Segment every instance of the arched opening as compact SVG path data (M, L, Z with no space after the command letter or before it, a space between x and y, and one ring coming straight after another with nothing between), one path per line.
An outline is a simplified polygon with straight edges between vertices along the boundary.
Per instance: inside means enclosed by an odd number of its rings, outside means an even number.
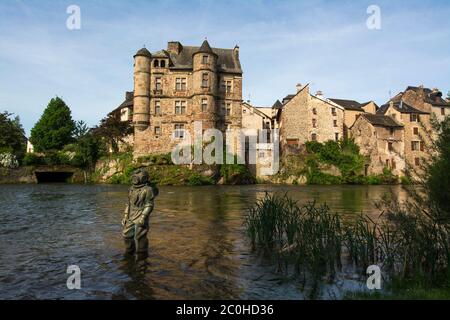
M73 172L35 172L36 177L38 183L67 183L72 178L73 174Z
M159 67L159 60L154 60L154 64L153 62L154 67Z
M166 64L165 60L161 60L160 63L160 67L164 68Z

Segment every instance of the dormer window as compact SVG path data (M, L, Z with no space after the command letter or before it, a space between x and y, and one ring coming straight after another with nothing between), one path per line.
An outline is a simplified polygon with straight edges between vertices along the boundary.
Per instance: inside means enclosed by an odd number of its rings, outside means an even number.
M166 61L165 60L161 60L160 63L160 67L164 68L166 65Z
M159 60L154 60L153 66L155 67L159 67Z

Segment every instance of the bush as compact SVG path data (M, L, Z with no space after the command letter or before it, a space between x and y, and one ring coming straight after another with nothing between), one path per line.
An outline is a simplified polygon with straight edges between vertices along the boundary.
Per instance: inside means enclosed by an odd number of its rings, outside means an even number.
M0 166L3 167L13 169L18 167L19 165L19 163L15 155L11 153L0 153Z
M23 165L28 166L42 165L45 163L43 157L38 155L34 153L27 153L24 157L22 161Z

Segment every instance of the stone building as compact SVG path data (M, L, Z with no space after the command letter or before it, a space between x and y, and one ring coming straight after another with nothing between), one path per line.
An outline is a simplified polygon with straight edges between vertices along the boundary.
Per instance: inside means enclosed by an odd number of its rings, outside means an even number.
M277 109L273 107L256 107L247 102L242 103L242 131L246 138L245 145L245 156L251 172L258 178L264 178L265 174L263 168L270 168L270 165L266 164L262 164L265 158L270 158L273 154L273 150L261 147L268 143L274 143L274 129L277 129L277 123L275 117ZM250 156L254 157L255 161L248 161Z
M365 175L372 174L379 174L383 173L384 168L389 168L396 175L403 176L405 169L405 162L404 153L405 149L404 142L404 126L400 123L391 117L383 115L366 113L362 113L349 129L349 134L360 148L360 153L366 157L365 170Z
M115 109L108 114L108 116L114 116L118 118L122 121L128 121L132 122L133 118L133 104L134 92L126 92L125 95L125 99L123 103L121 104Z
M298 149L308 141L313 141L324 142L329 140L333 140L337 141L343 137L344 113L344 108L325 100L321 94L312 95L309 91L309 85L303 86L297 84L297 93L286 96L283 100L282 108L278 109L276 118L278 122L280 130L280 142L282 152Z
M422 171L422 166L430 157L430 149L431 141L433 138L433 131L430 122L430 112L426 112L413 107L401 100L397 102L391 100L389 103L380 107L378 114L383 114L392 118L403 125L404 135L404 148L405 170L410 174L414 176Z
M134 74L133 121L134 129L134 157L155 153L168 153L178 144L185 139L187 131L193 136L195 121L201 121L203 129L215 128L221 130L240 128L242 117L242 71L239 59L239 46L232 49L211 48L206 39L200 47L183 45L179 42L169 42L166 50L162 50L152 54L144 47L135 54Z
M339 99L331 98L327 100L344 108L344 137L348 137L349 135L348 133L349 129L355 122L361 114L366 113L375 114L378 107L373 101L370 101L362 104L354 100Z

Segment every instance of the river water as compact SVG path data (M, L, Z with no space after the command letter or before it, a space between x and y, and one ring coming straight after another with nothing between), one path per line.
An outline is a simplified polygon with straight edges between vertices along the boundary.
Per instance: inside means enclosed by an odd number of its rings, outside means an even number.
M305 299L296 281L290 281L277 274L272 264L252 252L244 233L243 220L245 209L268 192L288 193L292 197L303 202L315 199L319 203L327 203L331 209L350 219L361 213L377 216L378 212L374 205L384 194L404 195L400 186L213 186L197 187L161 187L151 219L151 229L149 234L150 254L146 260L137 262L124 257L120 223L127 195L127 186L94 186L59 184L41 184L37 185L0 185L0 299L257 299ZM351 278L326 288L323 298L339 297L339 292L357 287L361 283ZM66 269L69 265L78 265L81 271L81 290L68 290L66 283L69 276Z

